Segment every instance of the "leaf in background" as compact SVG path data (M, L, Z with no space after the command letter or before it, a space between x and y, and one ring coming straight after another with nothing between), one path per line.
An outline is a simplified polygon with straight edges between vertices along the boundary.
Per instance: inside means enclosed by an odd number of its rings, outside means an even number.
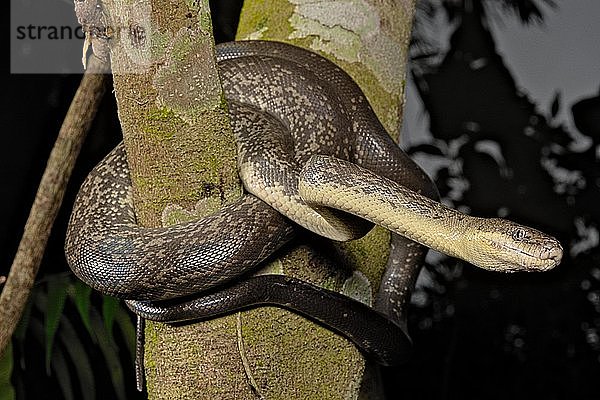
M560 109L561 99L561 93L558 89L557 91L556 89L555 94L550 106L550 114L552 118L556 117Z
M103 296L102 300L102 314L106 330L112 341L114 342L113 329L115 314L118 308L120 308L120 304L118 299L110 296Z
M16 398L15 391L10 381L13 367L13 361L12 344L9 342L4 353L0 359L0 400L13 400Z
M115 321L119 327L121 331L126 344L128 350L130 354L133 363L135 359L136 345L136 330L134 324L131 319L127 311L123 307L119 307L116 311L115 316Z
M26 368L24 347L25 343L25 338L31 316L31 312L33 307L33 302L32 298L35 294L35 291L34 294L30 295L22 314L19 323L16 328L13 337L16 341L19 351L20 356L19 363L21 370Z
M438 156L444 156L444 154L440 148L434 145L428 144L422 144L411 147L407 152L411 155L418 153L423 153Z
M59 339L70 358L74 366L83 398L83 400L95 400L96 391L94 375L90 361L86 350L71 323L64 315L60 321L60 328L58 332Z
M51 355L52 361L51 366L53 374L56 378L65 400L74 400L74 397L72 385L71 378L66 360L62 351L58 349L58 346L53 346L53 351Z
M113 386L115 392L119 400L126 400L123 370L118 355L118 349L111 335L109 335L103 322L98 312L92 308L90 314L91 325L96 336L98 345L100 348L104 356Z
M69 284L69 278L62 275L48 277L48 283L47 300L45 314L45 338L46 346L45 361L47 374L50 370L50 363L53 352L54 337L64 308L66 297L66 291Z
M86 285L82 282L76 279L73 284L69 286L68 292L78 311L83 323L89 334L93 337L91 329L90 316L89 316L91 304L91 300L92 288Z

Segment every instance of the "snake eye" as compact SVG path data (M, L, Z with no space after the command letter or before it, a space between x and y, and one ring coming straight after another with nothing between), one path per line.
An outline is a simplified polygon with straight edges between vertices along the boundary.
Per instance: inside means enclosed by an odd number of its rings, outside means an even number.
M523 229L516 229L512 236L516 240L522 240L526 238L527 236L527 232Z

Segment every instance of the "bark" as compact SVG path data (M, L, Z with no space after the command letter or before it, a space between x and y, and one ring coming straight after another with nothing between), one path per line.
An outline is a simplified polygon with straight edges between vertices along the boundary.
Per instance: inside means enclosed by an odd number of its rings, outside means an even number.
M134 189L134 198L139 222L146 226L169 225L186 219L208 215L241 196L241 186L237 176L235 148L216 67L208 1L174 1L166 0L138 1L125 3L110 0L103 3L105 17L113 35L110 40L115 92ZM205 323L178 327L150 322L146 324L145 362L148 394L150 399L229 398L236 389L220 384L223 375L243 376L241 360L230 360L227 354L237 353L236 318L232 316Z
M104 2L107 20L126 29L112 30L112 55L116 96L133 180L137 212L141 223L148 226L165 225L194 216L206 215L240 195L241 187L237 179L234 149L212 52L212 38L207 1L182 1L152 0L130 3L108 0ZM210 321L181 327L158 324L147 324L146 365L149 399L253 399L257 398L280 399L349 399L378 397L378 387L371 381L361 389L365 367L363 356L348 341L311 322L281 309L265 307ZM318 50L332 58L359 80L390 131L396 134L399 130L404 83L405 57L415 1L331 1L318 3L278 0L246 0L238 36L283 40ZM355 293L366 302L371 298L385 264L389 235L380 229L360 243L338 248L326 242L298 244L281 253L279 258L263 268L300 277L332 289ZM356 267L363 273L353 273L351 266Z

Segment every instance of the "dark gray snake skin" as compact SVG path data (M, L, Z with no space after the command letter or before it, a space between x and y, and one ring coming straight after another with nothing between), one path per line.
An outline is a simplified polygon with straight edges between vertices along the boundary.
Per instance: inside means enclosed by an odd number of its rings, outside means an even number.
M297 193L298 175L304 163L314 154L331 156L352 162L424 195L437 198L437 191L423 171L410 160L387 135L359 88L346 73L324 58L294 46L272 42L235 42L217 46L217 56L238 146L240 175L248 192L239 201L206 218L166 228L144 228L137 226L133 206L131 185L123 146L119 145L90 174L80 190L70 221L65 248L69 265L78 277L100 292L127 299L129 307L145 318L167 322L205 319L261 304L275 305L290 309L317 321L347 337L382 364L397 364L406 358L410 342L404 331L404 307L426 248L394 233L388 265L373 309L344 296L293 278L276 275L265 275L241 279L295 236L296 227L288 219L335 240L347 239L363 235L370 227L356 219L343 219L339 212L320 210L312 216Z

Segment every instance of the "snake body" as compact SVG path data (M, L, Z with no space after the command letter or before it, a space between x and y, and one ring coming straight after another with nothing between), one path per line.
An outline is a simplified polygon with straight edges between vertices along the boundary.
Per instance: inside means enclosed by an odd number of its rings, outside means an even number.
M238 168L248 194L210 217L166 228L143 228L136 225L131 184L122 144L116 148L92 171L80 190L70 221L65 248L69 264L76 275L98 291L127 299L131 309L148 318L169 322L208 318L258 304L271 304L289 308L314 319L344 335L383 364L395 364L406 357L409 341L404 330L404 305L427 245L492 270L545 270L557 264L563 251L556 240L540 232L505 220L472 218L436 203L437 191L425 174L387 135L358 87L349 76L331 62L311 52L289 45L271 42L236 42L217 46L217 57L238 146ZM364 234L370 226L362 221L364 217L393 231L390 255L374 310L344 296L292 278L269 275L238 279L252 270L295 236L295 223L318 234L336 240L348 240ZM169 300L200 293L197 298L174 302Z

